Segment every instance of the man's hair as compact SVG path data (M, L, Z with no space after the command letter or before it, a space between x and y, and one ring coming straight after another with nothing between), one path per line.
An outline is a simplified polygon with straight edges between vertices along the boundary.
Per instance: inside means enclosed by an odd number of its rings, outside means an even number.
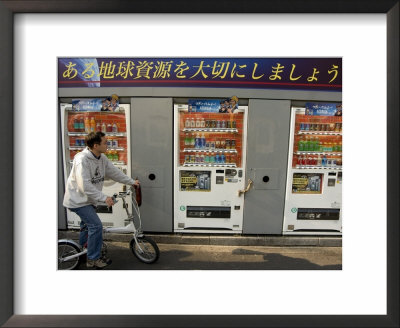
M100 144L101 142L102 137L106 136L105 135L103 132L99 132L99 131L97 132L90 132L85 138L85 142L87 146L91 149L94 147L94 144Z

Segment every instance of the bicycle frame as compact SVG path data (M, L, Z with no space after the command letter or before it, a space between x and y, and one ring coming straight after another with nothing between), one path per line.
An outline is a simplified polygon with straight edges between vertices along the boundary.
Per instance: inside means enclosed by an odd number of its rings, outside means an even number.
M141 228L141 222L140 213L138 205L131 192L127 191L128 192L120 192L119 195L115 194L113 196L114 203L118 202L116 198L121 198L123 202L123 207L124 207L128 217L126 221L129 221L129 224L124 227L103 227L103 233L118 233L127 234L132 233L134 240L141 252L143 252L143 250L138 242L137 238L143 236ZM87 248L83 248L77 243L72 240L67 239L63 239L58 242L63 242L70 243L74 245L82 251L76 254L63 258L61 262L65 262L77 257L79 257L87 253ZM133 202L132 205L135 210L139 220L139 228L136 228L134 221L134 215L129 212L127 203L124 198L131 193Z

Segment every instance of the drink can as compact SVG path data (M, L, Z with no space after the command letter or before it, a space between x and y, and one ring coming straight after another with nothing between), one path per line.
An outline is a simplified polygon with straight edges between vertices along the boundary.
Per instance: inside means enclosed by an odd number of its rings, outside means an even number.
M200 163L200 156L201 155L197 154L195 156L195 161L196 163Z
M321 131L326 131L326 124L321 124Z
M300 126L300 130L305 130L305 128L304 123L301 123Z
M229 154L227 154L226 153L225 158L226 163L231 163L231 155Z
M221 149L225 149L226 144L225 139L222 139L221 142Z
M236 121L234 120L230 123L232 124L232 128L236 128Z
M226 128L226 121L224 120L222 120L221 124L221 128Z
M221 163L225 163L225 156L226 155L222 154L221 153L220 158Z
M216 128L216 120L212 120L212 123L211 128Z
M205 163L209 163L210 161L210 159L209 154L206 154L205 159L204 158Z
M107 141L107 148L112 148L112 141L113 140L109 139Z
M80 144L83 148L85 145L85 139L80 139Z
M235 139L232 139L231 142L231 149L235 149L236 145L236 143Z
M189 163L190 161L190 155L185 155L184 163L185 161L185 163Z
M208 141L206 141L205 148L209 149L210 147L210 142Z
M226 149L230 149L231 146L230 141L228 138L225 142L225 147Z
M80 140L81 139L75 139L75 146L80 146L81 145Z
M117 148L118 146L118 140L114 139L112 141L112 146L113 148Z
M310 130L310 126L307 122L305 125L305 130L308 131Z
M213 149L215 149L215 141L213 140L211 140L210 144L210 148Z
M221 122L219 119L216 123L216 128L221 128Z
M232 123L231 125L232 122L228 120L226 123L226 127L228 128L232 128Z
M210 154L209 158L209 162L212 163L216 162L215 161L215 155L214 154Z
M219 149L221 147L220 144L220 140L216 140L215 144L215 148Z

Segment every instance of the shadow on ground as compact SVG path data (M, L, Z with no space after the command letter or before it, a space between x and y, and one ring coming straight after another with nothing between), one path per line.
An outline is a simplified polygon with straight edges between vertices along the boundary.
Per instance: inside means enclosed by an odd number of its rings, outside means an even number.
M295 257L296 253L292 253L290 257L277 253L257 251L250 250L238 247L228 254L215 252L209 254L201 252L200 256L197 252L176 249L168 250L161 250L161 254L159 259L156 263L150 264L145 264L139 261L133 254L129 248L110 244L108 246L108 256L114 261L111 265L103 270L342 270L342 264L322 265L316 264L306 259ZM81 270L88 270L83 262L78 269ZM317 256L325 256L322 253ZM252 259L248 262L247 258Z

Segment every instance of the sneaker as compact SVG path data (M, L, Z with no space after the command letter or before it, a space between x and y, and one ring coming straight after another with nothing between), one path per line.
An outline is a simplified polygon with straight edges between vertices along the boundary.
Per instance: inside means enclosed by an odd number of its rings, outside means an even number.
M107 259L109 260L109 263L102 258L100 258L96 260L92 260L88 259L87 262L87 267L90 268L102 269L110 264L111 264L111 260Z

